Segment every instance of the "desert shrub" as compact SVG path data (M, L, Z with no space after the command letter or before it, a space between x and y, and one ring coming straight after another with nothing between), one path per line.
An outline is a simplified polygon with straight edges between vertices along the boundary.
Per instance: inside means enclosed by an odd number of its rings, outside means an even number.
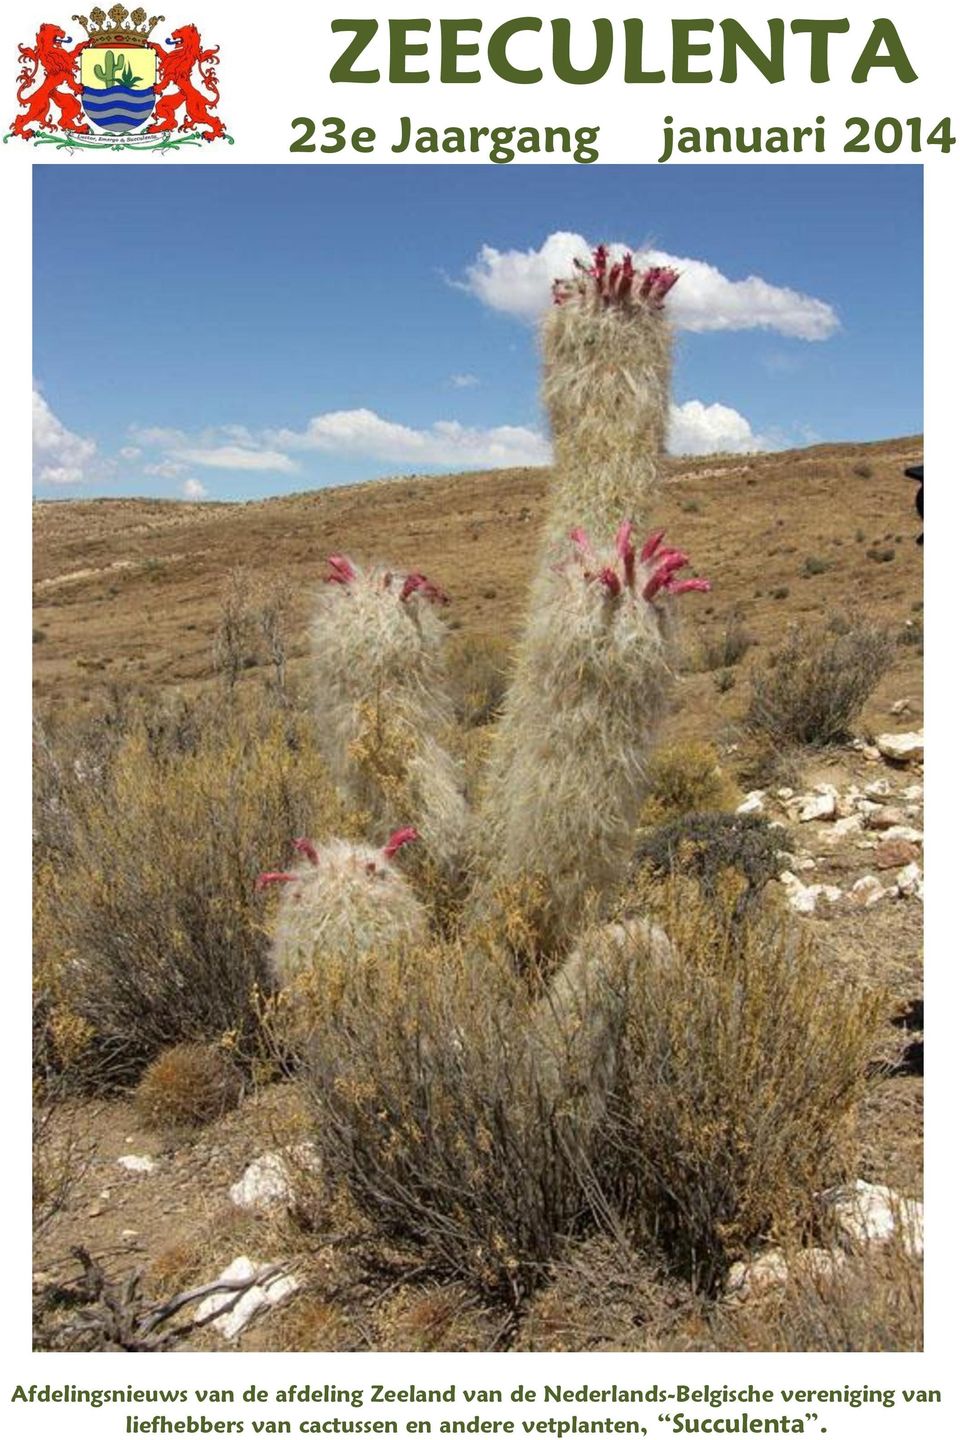
M604 1146L593 1163L610 1202L641 1243L654 1244L701 1289L711 1293L723 1280L730 1263L766 1236L795 1235L814 1222L815 1195L850 1170L853 1153L853 1115L865 1089L868 1064L884 1022L888 997L855 988L776 919L764 913L735 926L708 903L692 903L687 888L679 884L667 893L662 919L676 955L673 963L651 963L649 952L623 953L624 1024L617 1077L604 1127Z
M825 573L829 568L829 562L821 557L815 556L807 556L804 562L802 571L803 575L809 577Z
M713 680L714 686L719 694L725 694L734 687L736 678L732 670L721 670L714 675Z
M891 663L894 643L887 629L872 621L857 619L844 634L837 635L824 628L793 627L782 646L771 655L768 669L755 671L746 722L748 729L783 742L819 746L849 739L851 724Z
M262 904L254 895L254 880L301 833L323 836L344 819L303 717L210 703L194 709L193 722L159 736L146 719L135 719L111 752L97 755L95 762L55 765L56 774L38 779L41 791L53 797L59 828L49 826L44 862L37 873L35 930L38 983L48 1004L86 1026L89 1040L76 1065L89 1083L102 1086L133 1083L155 1055L179 1042L233 1035L242 1055L256 1033L254 990L265 980Z
M878 547L874 546L867 549L865 553L867 558L877 563L883 563L891 561L895 558L895 549L891 547Z
M701 639L698 668L705 671L725 670L739 663L753 642L739 614L733 613L727 619L722 629L719 633Z
M780 600L788 598L790 592L788 587L783 586L773 588L770 593L772 598L776 600Z
M144 1071L134 1095L135 1106L142 1123L159 1131L176 1131L196 1128L220 1117L238 1103L241 1092L241 1078L239 1070L223 1047L218 1045L186 1042L162 1051Z
M869 463L863 462L857 462L852 467L852 473L859 478L868 479L873 477L873 468Z
M467 635L449 647L448 666L455 709L459 722L470 727L487 725L497 717L506 693L510 668L509 650L504 641L496 637Z
M677 816L702 811L728 809L736 803L737 789L722 769L716 752L711 745L697 741L684 741L661 747L652 757L649 765L646 796L641 815L642 822L648 825L659 824Z
M513 1306L535 1287L561 1235L567 1233L585 1206L574 1168L562 1142L562 1119L531 1070L526 1037L526 995L513 967L476 950L468 956L454 945L329 965L288 1002L301 1007L302 1078L316 1114L316 1137L331 1187L344 1187L376 1236L411 1250L418 1273L465 1282L475 1292Z
M639 869L659 878L678 874L695 878L705 896L726 902L731 887L736 893L735 914L739 917L756 902L767 882L777 876L784 867L781 852L790 848L790 838L784 830L773 828L759 816L716 813L701 813L682 816L642 835L636 850L636 862Z

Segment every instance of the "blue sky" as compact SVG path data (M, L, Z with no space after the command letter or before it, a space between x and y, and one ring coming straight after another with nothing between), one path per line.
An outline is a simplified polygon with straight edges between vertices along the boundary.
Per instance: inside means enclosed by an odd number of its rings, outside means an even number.
M34 494L43 497L119 495L244 499L392 474L544 462L550 451L539 403L536 316L578 240L618 242L680 260L683 276L668 300L677 328L672 449L688 453L793 446L825 440L872 440L922 429L922 172L919 166L307 166L35 167Z

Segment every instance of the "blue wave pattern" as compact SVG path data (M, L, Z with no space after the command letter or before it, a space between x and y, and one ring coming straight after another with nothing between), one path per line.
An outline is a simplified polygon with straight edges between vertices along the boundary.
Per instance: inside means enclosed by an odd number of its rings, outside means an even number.
M85 113L99 128L109 133L122 134L138 128L150 117L156 101L153 86L146 91L122 86L113 86L102 88L83 87L82 102Z

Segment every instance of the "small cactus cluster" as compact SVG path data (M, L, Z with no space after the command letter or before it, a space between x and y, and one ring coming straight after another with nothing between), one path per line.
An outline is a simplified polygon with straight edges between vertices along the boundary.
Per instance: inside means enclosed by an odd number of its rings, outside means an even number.
M426 856L443 875L450 876L459 864L467 817L462 769L448 746L455 727L454 706L448 690L443 644L446 632L437 612L447 603L446 595L419 572L403 574L380 566L363 569L342 555L332 555L317 602L311 630L314 681L321 714L319 743L336 782L351 805L365 814L370 834L382 834L415 818Z
M347 961L398 945L424 943L428 934L427 914L393 860L402 846L418 838L415 827L405 827L392 835L382 850L337 839L320 846L303 837L293 842L302 862L291 871L265 872L258 877L257 889L282 884L283 892L273 925L271 967L275 983L281 990L320 970L326 962Z
M663 267L637 271L629 254L613 263L602 245L569 279L558 281L544 327L544 394L554 436L555 458L545 538L512 680L496 731L480 803L471 821L454 747L455 717L444 664L443 592L418 572L406 573L383 565L362 568L342 555L331 555L311 629L320 742L335 779L348 802L365 816L368 835L414 825L434 875L458 878L466 934L492 924L496 936L504 893L537 895L536 916L526 927L533 956L555 970L589 920L604 919L627 877L650 744L664 708L670 677L670 608L676 595L710 588L704 578L681 578L688 555L665 544L663 530L637 541L659 471L669 400L670 339L663 303L678 276ZM286 882L274 929L274 973L281 986L333 955L341 959L396 944L421 943L429 932L427 912L409 882L392 863L395 836L383 853L337 841L321 847L297 842L306 862L294 871L261 878Z

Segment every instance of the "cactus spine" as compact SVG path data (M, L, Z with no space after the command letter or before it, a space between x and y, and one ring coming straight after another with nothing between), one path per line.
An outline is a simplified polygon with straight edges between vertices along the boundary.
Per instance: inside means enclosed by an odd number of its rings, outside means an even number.
M460 765L446 746L456 724L442 650L446 630L436 611L447 598L420 574L403 575L379 566L362 570L344 557L332 556L327 581L319 595L311 631L313 670L318 706L320 743L335 780L350 802L366 814L371 833L381 833L412 820L417 824L426 857L447 879L457 872L466 824L466 806Z

